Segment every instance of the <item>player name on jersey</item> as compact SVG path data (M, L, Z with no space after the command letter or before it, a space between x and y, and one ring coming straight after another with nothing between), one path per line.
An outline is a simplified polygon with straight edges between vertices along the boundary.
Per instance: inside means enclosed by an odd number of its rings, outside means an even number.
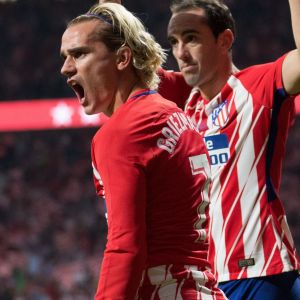
M169 126L165 126L162 130L162 134L165 138L159 138L157 141L157 146L162 149L165 150L171 154L174 152L177 143L180 137L183 132L189 129L194 131L197 132L197 130L194 124L190 118L183 113L178 112L174 112L168 119L167 124Z

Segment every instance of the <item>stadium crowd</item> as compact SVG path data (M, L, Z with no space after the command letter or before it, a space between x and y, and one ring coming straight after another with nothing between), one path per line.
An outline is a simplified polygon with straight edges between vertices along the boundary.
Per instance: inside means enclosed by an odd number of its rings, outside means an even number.
M96 128L86 129L16 133L0 132L0 300L21 300L90 299L94 295L106 234L106 222L104 214L104 203L97 198L93 184L90 157L90 142ZM2 38L0 45L0 57L2 76L0 83L0 100L10 100L44 98L55 98L73 96L59 73L61 62L59 58L60 37L67 21L76 15L87 10L96 1L64 0L29 0L25 1L0 2L0 31ZM289 24L287 2L248 0L224 0L231 7L238 26L237 39L233 51L234 62L240 68L257 63L262 63L279 56L294 47ZM300 119L298 115L289 135L281 192L289 223L298 249L300 249L300 222L299 218L300 194L300 158L299 153ZM169 15L169 1L139 1L129 0L124 2L126 7L137 13L164 48L170 48L166 39L166 28ZM176 65L171 55L166 67L176 69Z
M106 226L103 210L103 202L98 200L92 183L89 144L94 130L90 129L76 130L21 133L2 133L0 145L0 163L1 167L0 190L0 299L91 299L92 292L96 284L95 279L98 274L99 259L103 249Z

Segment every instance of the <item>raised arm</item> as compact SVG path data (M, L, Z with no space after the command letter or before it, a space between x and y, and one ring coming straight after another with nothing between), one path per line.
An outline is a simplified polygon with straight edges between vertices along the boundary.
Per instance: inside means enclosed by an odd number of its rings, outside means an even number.
M115 3L122 4L121 1L122 0L99 0L99 4L106 3Z
M300 93L300 0L289 0L290 9L293 33L296 45L296 49L290 52L287 56L283 64L282 73L283 83L286 90L289 94L296 94Z

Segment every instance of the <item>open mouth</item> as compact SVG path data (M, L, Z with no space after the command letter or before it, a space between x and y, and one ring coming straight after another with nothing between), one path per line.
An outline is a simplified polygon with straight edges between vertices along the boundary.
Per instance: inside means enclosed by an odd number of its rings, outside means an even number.
M75 83L71 85L71 86L75 93L80 103L82 103L84 99L84 88L79 84Z

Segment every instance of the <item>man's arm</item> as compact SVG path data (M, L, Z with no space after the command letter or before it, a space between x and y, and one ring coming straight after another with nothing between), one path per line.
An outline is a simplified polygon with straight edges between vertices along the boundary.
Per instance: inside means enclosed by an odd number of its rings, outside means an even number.
M122 4L121 1L122 0L99 0L99 4L108 3L115 3Z
M120 152L124 147L124 143L113 143L114 146L110 148L108 156L102 145L103 140L99 140L95 137L92 143L92 157L96 186L99 196L103 196L103 184L105 189L105 199L107 208L108 238L101 266L101 273L99 279L95 300L112 299L134 299L138 289L142 276L146 261L147 254L146 233L146 178L143 167L139 166L135 161L131 161ZM126 149L129 154L133 152L131 148L127 144ZM119 140L132 140L123 137ZM101 160L101 166L96 164Z
M285 59L283 65L282 69L282 73L283 83L286 91L291 95L300 93L300 0L289 0L290 9L293 33L296 45L296 49L290 52Z

